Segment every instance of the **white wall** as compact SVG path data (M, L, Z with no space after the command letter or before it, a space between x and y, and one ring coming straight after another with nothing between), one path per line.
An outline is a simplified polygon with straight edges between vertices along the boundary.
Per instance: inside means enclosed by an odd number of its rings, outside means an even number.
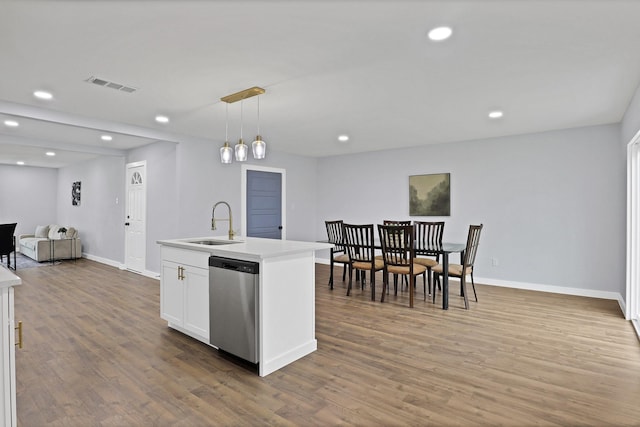
M622 127L622 142L626 150L626 146L640 129L640 88L638 88L635 93L628 107L622 122L621 129Z
M109 157L105 156L77 165L59 169L57 188L57 222L61 225L69 225L77 228L83 247L83 253L92 256L120 263L124 260L124 157ZM81 202L79 206L72 206L71 199L72 182L81 181Z
M214 204L221 200L227 201L232 207L235 232L239 232L243 214L240 210L241 178L241 164L236 162L225 166L219 162L219 146L209 141L189 140L176 145L171 143L156 143L128 153L127 162L146 160L147 164L147 270L158 273L160 269L159 247L155 241L164 239L224 235L224 230L211 231L211 211ZM310 225L315 223L316 160L269 150L265 161L248 160L249 164L285 169L287 176L287 239L314 240L316 230Z
M474 276L505 281L602 291L625 294L625 171L618 124L593 127L389 151L325 158L318 161L318 219L316 230L318 238L327 238L323 220L341 219L355 223L379 223L384 219L445 219L445 240L464 242L469 224L484 223ZM451 217L408 217L408 175L451 172ZM499 266L492 266L491 258L497 258Z
M26 234L32 234L35 230L36 226L49 224L56 221L57 209L57 181L58 173L57 169L22 166L0 165L0 214L0 223L17 223L15 235Z

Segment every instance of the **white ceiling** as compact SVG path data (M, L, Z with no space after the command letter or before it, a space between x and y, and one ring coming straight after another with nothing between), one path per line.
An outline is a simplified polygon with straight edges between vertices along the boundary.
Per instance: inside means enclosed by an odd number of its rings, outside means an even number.
M14 164L20 157L29 165L58 167L99 155L121 155L124 150L158 140L206 139L219 147L225 140L225 105L219 98L256 85L267 89L260 97L260 131L269 149L311 156L326 156L620 122L640 79L640 0L483 0L403 1L399 0L165 1L0 1L0 163ZM257 96L243 102L243 137L250 142L256 134ZM240 134L240 103L229 104L229 140L235 142ZM427 30L440 25L452 26L454 33L448 41L436 43L427 40ZM91 75L139 89L130 94L85 82ZM36 100L31 93L41 88L54 94L51 101ZM504 118L492 121L486 116L491 109L504 109ZM170 117L170 123L161 126L153 120L158 113ZM18 128L8 128L1 123L8 118L21 122ZM107 130L115 139L107 144L98 138ZM45 158L42 151L52 149L59 153L55 158ZM341 132L352 137L347 144L336 141Z

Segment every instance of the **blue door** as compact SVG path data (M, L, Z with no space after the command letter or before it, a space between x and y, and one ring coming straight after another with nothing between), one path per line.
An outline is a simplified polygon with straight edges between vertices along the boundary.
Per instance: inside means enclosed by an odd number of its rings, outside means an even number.
M247 236L264 238L281 239L282 235L282 213L281 209L282 201L281 187L282 177L281 173L247 170Z

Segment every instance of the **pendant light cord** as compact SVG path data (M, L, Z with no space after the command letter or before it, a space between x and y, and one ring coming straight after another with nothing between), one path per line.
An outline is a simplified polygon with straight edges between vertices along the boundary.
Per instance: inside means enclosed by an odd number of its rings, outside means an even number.
M228 142L228 103L226 103L226 113L225 130L225 142Z
M243 101L241 101L241 125L240 134L240 138L242 141L243 120Z
M258 95L257 100L257 122L257 134L260 135L260 98Z

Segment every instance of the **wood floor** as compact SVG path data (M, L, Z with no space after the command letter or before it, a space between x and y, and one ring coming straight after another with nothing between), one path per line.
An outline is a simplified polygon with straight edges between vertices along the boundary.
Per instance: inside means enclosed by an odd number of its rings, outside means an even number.
M470 311L464 311L462 299L452 292L449 311L440 310L440 302L424 302L421 289L417 295L415 309L409 309L406 291L384 303L370 301L369 287L363 291L357 286L349 298L338 274L334 291L328 289L328 266L318 265L316 269L316 323L318 351L264 378L218 354L215 350L170 329L159 317L159 281L86 260L17 271L24 283L15 290L15 318L24 322L24 348L16 351L18 425L23 426L96 426L318 425L549 426L640 426L640 344L629 322L624 320L615 301L568 296L478 285L479 303L472 302Z

